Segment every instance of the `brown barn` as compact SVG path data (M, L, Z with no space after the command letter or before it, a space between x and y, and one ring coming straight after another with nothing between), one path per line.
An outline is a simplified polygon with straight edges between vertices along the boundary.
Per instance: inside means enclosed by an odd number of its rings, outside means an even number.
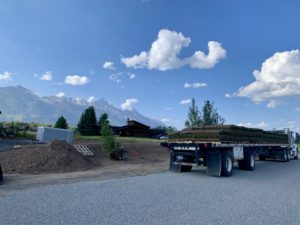
M127 123L127 125L119 128L117 131L117 132L120 136L135 137L150 137L151 135L150 127L141 123L138 122L134 120L128 120Z

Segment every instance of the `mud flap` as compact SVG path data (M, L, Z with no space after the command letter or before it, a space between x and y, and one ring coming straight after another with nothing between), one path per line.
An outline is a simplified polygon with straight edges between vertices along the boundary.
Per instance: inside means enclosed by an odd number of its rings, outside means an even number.
M207 165L206 174L210 176L221 176L221 153L217 152L218 153L212 153L208 154L207 161Z

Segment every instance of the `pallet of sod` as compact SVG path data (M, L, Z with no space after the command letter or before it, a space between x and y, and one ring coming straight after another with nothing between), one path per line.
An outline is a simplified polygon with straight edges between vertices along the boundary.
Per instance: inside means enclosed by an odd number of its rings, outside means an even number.
M169 135L170 141L179 140L190 141L211 142L234 143L246 143L259 144L264 143L279 144L284 144L288 143L288 138L286 134L278 133L279 132L264 131L260 129L255 129L232 125L220 125L216 126L212 125L210 126L206 126L194 129L183 129L182 131Z

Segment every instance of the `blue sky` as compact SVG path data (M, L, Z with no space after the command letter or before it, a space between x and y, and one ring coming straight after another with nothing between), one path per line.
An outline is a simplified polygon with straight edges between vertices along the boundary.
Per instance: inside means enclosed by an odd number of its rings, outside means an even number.
M226 123L237 124L268 129L290 127L299 131L300 125L300 55L299 51L300 29L300 3L296 1L241 1L227 0L213 1L139 0L75 1L67 0L47 1L31 0L23 1L19 0L9 1L0 1L0 86L6 86L19 84L32 90L40 96L53 95L93 100L102 98L125 110L135 109L147 116L161 120L167 124L182 128L187 115L189 99L194 98L200 109L205 100L214 101L219 113L226 119Z

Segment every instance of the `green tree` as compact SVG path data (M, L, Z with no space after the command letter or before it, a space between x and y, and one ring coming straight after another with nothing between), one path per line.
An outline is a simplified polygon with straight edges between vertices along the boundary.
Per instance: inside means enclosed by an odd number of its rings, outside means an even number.
M104 140L103 145L105 151L109 154L118 146L118 142L116 141L111 128L108 123L106 123L104 122L101 127L101 133L103 137Z
M54 128L67 129L68 129L68 124L66 120L62 115L61 117L59 117L54 126Z
M156 126L158 127L154 128L154 130L162 130L166 132L166 134L168 134L173 133L177 131L177 128L173 126Z
M200 126L201 122L200 114L197 106L196 105L194 97L192 100L192 105L189 107L188 118L185 122L185 127L188 128L195 128Z
M101 129L103 126L105 124L109 125L108 114L107 113L103 113L100 117L98 123L98 124L100 128L100 134L102 135Z
M98 129L97 124L95 111L93 106L90 106L83 112L77 126L78 130L79 131L81 135L97 135L98 133Z
M201 124L202 126L207 125L221 125L225 123L225 119L218 114L217 110L214 106L214 102L209 102L211 101L206 100L202 109Z
M101 125L105 123L109 124L108 115L107 113L104 113L100 116L98 124L101 126L103 126Z

